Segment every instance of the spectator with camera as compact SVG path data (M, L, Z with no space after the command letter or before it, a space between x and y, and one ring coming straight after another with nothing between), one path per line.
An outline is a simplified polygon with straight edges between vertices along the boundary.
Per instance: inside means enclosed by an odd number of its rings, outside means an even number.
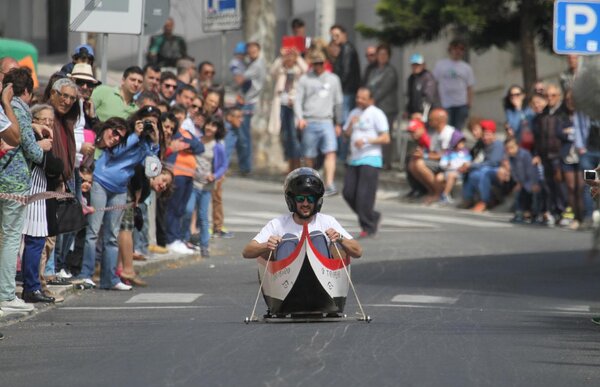
M135 171L135 167L141 163L149 156L157 156L163 139L159 118L160 114L157 108L149 106L141 109L131 116L128 121L115 117L108 120L103 124L103 129L111 131L108 145L96 163L91 193L91 206L95 208L103 208L109 206L122 206L126 204L128 183ZM90 217L86 233L86 239L82 269L80 276L90 287L97 285L91 280L94 270L96 247L100 226L103 226L103 252L101 262L101 288L117 290L130 290L131 287L122 283L116 273L118 253L117 235L119 230L124 209L117 208L107 212L94 212Z

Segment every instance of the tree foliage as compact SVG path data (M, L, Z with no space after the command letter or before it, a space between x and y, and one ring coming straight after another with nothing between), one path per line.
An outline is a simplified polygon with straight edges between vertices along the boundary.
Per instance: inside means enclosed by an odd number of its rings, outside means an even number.
M395 45L401 45L423 41L430 41L438 37L441 32L453 27L458 35L467 39L470 46L479 52L494 46L502 48L509 43L518 43L521 38L521 18L530 18L528 25L534 26L534 35L543 47L550 49L552 41L552 28L553 2L549 0L390 0L381 0L376 7L376 12L381 19L380 27L371 27L360 23L355 27L364 37L373 38Z

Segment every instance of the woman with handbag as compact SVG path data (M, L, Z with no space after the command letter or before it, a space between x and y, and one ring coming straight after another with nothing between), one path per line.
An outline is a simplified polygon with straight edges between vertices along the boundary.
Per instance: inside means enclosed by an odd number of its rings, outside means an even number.
M57 231L56 214L57 199L48 199L31 202L26 208L24 235L24 247L22 257L23 291L22 297L26 302L35 303L42 302L47 303L56 301L54 295L43 290L40 279L40 261L47 237L56 235ZM62 160L54 156L52 152L45 151L42 162L33 165L31 176L31 184L29 195L54 191L59 187L64 167ZM43 104L32 106L31 111L34 125L41 129L50 132L54 124L54 110L51 105ZM37 141L49 141L36 133Z
M91 206L98 210L108 207L114 207L109 210L97 211L90 215L86 233L82 270L79 276L87 286L96 287L92 279L95 267L96 244L101 225L103 229L101 268L100 288L116 290L130 290L131 286L123 284L116 273L118 250L117 238L127 198L127 187L137 165L142 164L147 157L159 154L159 144L162 140L162 135L159 124L160 111L156 107L147 106L142 108L132 115L128 122L116 117L108 119L101 128L99 137L103 138L103 133L107 131L113 137L96 162L91 193Z

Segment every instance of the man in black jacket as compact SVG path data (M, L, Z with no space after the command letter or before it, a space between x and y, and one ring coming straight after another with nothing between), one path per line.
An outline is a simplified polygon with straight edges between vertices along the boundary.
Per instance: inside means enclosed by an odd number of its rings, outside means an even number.
M417 53L410 56L410 61L412 72L407 81L407 101L405 118L412 119L418 119L423 120L427 118L430 110L439 106L436 81L432 73L426 69L423 55Z
M361 81L360 66L357 52L354 46L348 40L347 30L343 26L335 24L330 29L330 35L333 42L340 47L340 52L333 65L333 71L340 79L343 93L342 122L336 124L342 125L344 124L350 112L355 106L355 96ZM338 157L343 160L345 159L348 146L339 140L338 153Z

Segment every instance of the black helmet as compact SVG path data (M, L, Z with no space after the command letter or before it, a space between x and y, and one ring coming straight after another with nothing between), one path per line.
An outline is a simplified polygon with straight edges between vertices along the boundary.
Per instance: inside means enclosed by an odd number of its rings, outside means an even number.
M324 188L324 184L318 172L311 168L303 167L294 170L287 175L284 184L285 199L289 210L293 213L297 211L296 203L294 199L294 195L309 194L315 195L317 199L314 210L311 214L311 216L320 211L323 203Z

